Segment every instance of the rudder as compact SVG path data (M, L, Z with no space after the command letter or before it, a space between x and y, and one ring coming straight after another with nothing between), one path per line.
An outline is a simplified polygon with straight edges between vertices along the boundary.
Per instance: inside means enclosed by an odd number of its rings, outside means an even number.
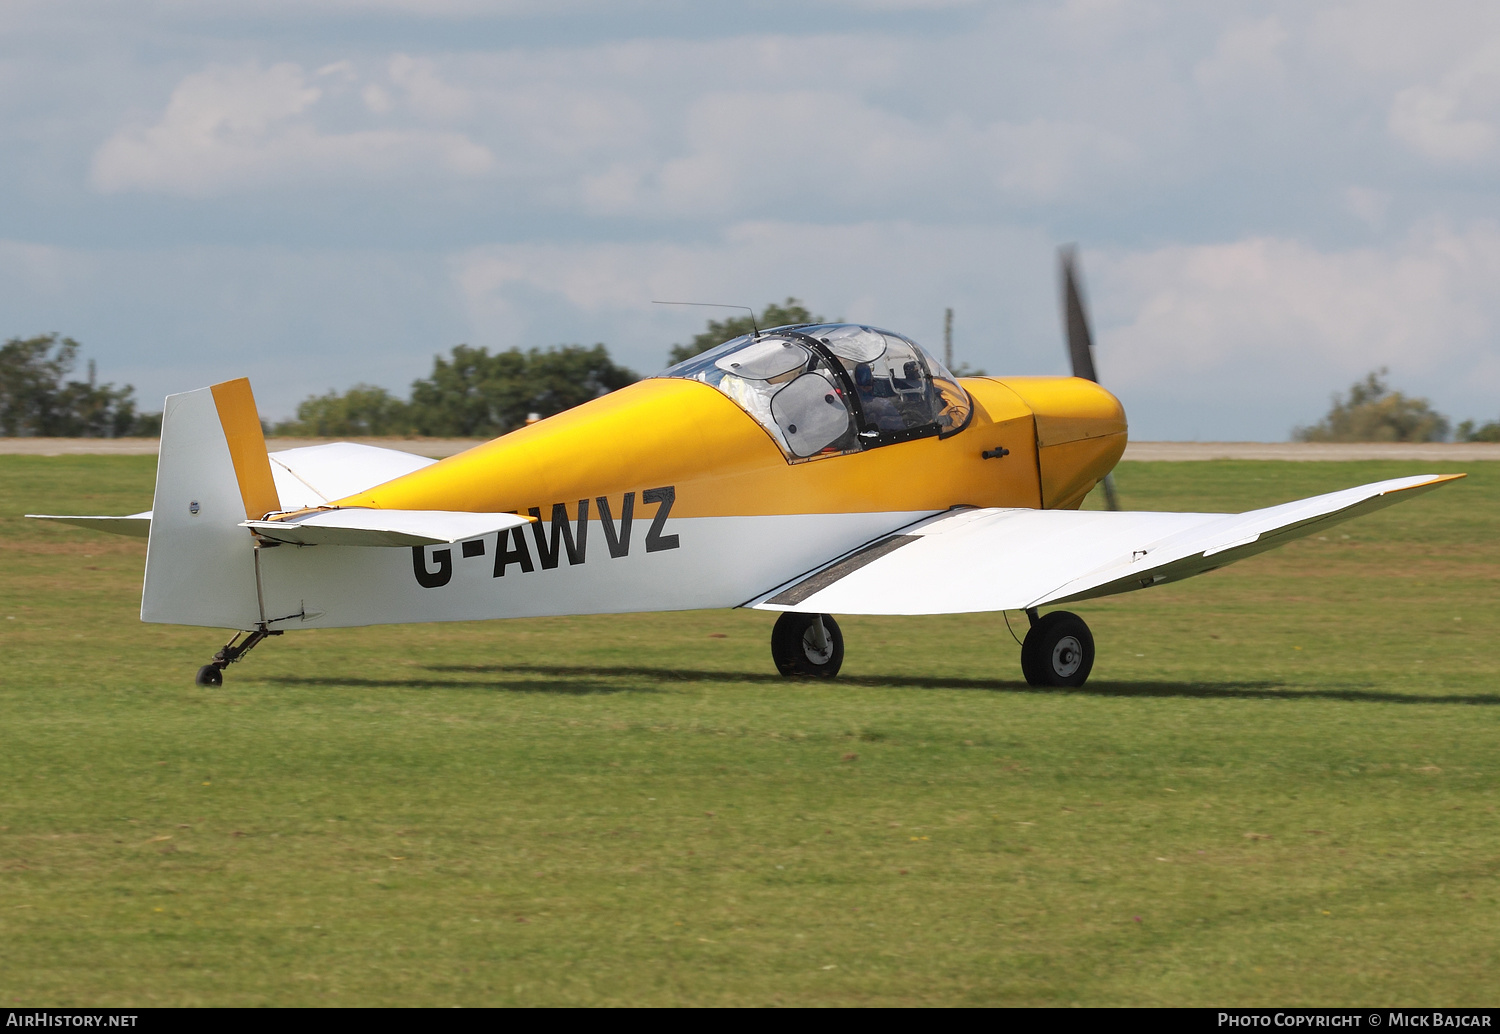
M263 622L257 580L255 538L240 522L281 509L249 381L243 378L167 397L164 408L160 451L141 609L142 621L252 630Z

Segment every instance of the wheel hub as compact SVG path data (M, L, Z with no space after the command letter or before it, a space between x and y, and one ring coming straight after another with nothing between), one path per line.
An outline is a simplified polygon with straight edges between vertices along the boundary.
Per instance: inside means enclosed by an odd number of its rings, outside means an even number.
M825 634L823 647L821 649L817 646L815 629L809 628L803 635L803 646L804 654L811 663L819 665L826 664L832 657L834 650L832 637Z
M1053 646L1051 661L1053 670L1060 678L1068 678L1078 671L1083 659L1082 644L1075 636L1064 636Z

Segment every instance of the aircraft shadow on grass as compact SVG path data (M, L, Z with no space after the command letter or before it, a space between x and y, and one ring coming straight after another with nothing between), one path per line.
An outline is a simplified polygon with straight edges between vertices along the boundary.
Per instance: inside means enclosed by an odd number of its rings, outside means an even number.
M483 690L514 693L541 693L568 696L625 694L654 694L662 691L651 686L629 686L616 682L605 682L588 679L589 674L599 675L601 671L569 670L570 677L560 678L550 671L527 668L506 669L486 667L435 669L480 676L504 673L515 675L535 675L536 680L514 681L485 677L464 679L440 678L391 678L270 676L259 681L285 687L379 689L453 690Z
M982 691L1014 694L1162 698L1298 700L1326 700L1351 703L1500 706L1500 694L1421 694L1386 692L1360 685L1303 690L1275 680L1206 682L1132 681L1092 682L1081 688L1034 687L1015 680L930 676L843 676L823 684L831 688L847 687ZM724 670L716 671L636 666L489 665L427 665L424 670L437 674L468 675L468 679L402 679L278 677L265 680L287 686L441 689L476 689L578 695L661 692L652 686L623 686L611 679L636 679L670 683L703 682L788 686L787 679L775 673ZM517 677L536 681L512 682Z

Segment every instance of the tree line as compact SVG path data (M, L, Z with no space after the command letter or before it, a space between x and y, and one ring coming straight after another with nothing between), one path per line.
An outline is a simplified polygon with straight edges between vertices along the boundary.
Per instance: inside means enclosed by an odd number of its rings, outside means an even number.
M603 344L498 351L458 344L446 355L435 355L431 374L412 383L408 399L399 398L385 388L364 383L304 399L292 419L265 425L269 434L299 437L378 437L382 436L493 437L603 395L640 379L638 373L614 362ZM24 339L13 338L0 347L0 436L122 437L159 435L162 414L138 411L132 385L98 384L92 359L86 381L71 377L81 352L78 341L52 333ZM1334 395L1330 411L1316 424L1294 428L1292 439L1307 442L1368 441L1413 442L1439 441L1500 442L1500 421L1453 423L1425 400L1390 389L1384 367L1355 383L1345 395ZM704 331L668 352L671 365L758 327L825 322L793 297L766 306L754 321L750 315L709 321ZM984 375L964 368L955 373Z
M267 433L294 436L383 436L490 437L523 425L532 415L549 416L639 380L637 373L613 362L603 344L496 352L459 344L446 356L435 356L431 375L413 382L409 399L400 399L382 387L361 383L344 392L331 391L302 401L293 419L265 425ZM77 341L54 333L7 341L0 349L0 437L118 437L160 435L161 413L139 412L131 385L98 384L93 360L89 360L87 381L72 378L81 347Z
M412 383L409 398L404 400L379 386L360 383L342 393L331 390L324 395L307 397L298 407L296 417L269 428L276 435L325 437L418 435L440 437L494 437L524 425L530 418L545 418L639 380L639 374L612 361L604 344L507 350L491 354L484 348L457 345L448 356L435 356L432 375ZM686 344L673 345L668 356L669 366L753 329L750 315L719 321L709 321L705 330ZM755 324L762 327L821 321L794 298L783 303L766 305Z
M80 348L78 341L52 333L24 339L14 337L0 347L0 434L9 437L96 437L153 436L160 433L160 414L138 413L130 384L119 389L112 383L97 384L95 362L89 360L87 380L71 379Z
M531 416L547 417L639 380L637 373L612 361L603 343L590 347L569 345L545 349L512 349L491 354L484 348L457 345L448 356L436 355L431 376L413 381L409 399L398 398L382 387L360 383L342 393L334 391L302 401L294 418L271 426L272 434L287 436L375 436L494 437L524 425Z
M1500 442L1500 420L1481 424L1474 420L1464 420L1454 427L1448 417L1436 411L1427 399L1409 396L1391 389L1387 382L1388 368L1381 367L1354 383L1345 396L1333 395L1329 412L1316 424L1294 428L1293 440L1308 442L1441 442L1451 440L1459 442Z
M431 375L413 382L407 399L370 383L306 398L291 419L264 425L269 435L318 437L417 436L450 437L491 437L573 407L639 380L637 372L614 362L603 343L498 351L458 344L446 355L435 355ZM70 379L81 351L78 341L53 333L25 339L13 338L0 348L0 435L11 437L50 436L83 437L158 436L162 414L138 412L132 385L97 384L94 361L89 360L87 381ZM753 329L750 315L712 322L686 345L673 345L667 358L670 365ZM760 327L822 321L793 298L766 306L757 320Z

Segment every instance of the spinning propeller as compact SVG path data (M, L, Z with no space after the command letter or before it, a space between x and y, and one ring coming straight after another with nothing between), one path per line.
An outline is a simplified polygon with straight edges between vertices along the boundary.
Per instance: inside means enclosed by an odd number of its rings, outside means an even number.
M1076 246L1066 245L1059 250L1063 295L1064 322L1073 375L1099 384L1093 358L1093 344L1087 312L1082 296L1081 281L1077 265ZM1112 474L1107 474L1103 480L1106 508L1117 512L1120 508Z

